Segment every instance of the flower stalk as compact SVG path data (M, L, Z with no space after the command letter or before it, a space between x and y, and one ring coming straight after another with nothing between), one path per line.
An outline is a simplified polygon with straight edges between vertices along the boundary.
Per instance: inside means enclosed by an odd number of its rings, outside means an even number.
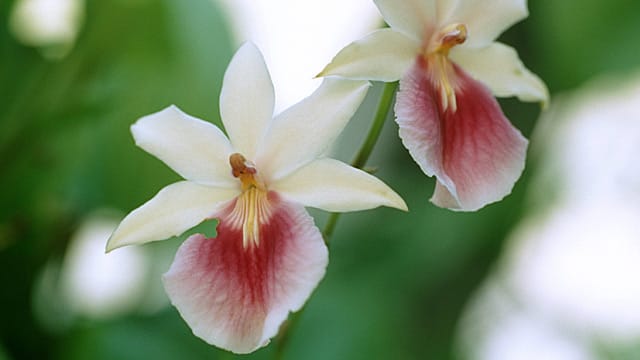
M392 104L398 84L398 82L392 82L390 83L385 83L382 92L379 103L370 128L368 132L367 136L359 150L351 163L352 166L359 169L363 169L371 154L378 140ZM336 225L341 213L331 213L322 232L325 243L329 246L330 240L333 234Z

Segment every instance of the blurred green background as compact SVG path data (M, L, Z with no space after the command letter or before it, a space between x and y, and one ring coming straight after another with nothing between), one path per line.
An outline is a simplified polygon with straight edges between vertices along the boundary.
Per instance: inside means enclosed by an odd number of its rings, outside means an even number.
M86 1L84 19L75 46L62 58L53 59L43 56L43 50L21 44L9 29L9 16L15 1L0 1L0 274L0 359L230 359L235 357L196 339L172 306L160 306L149 312L142 303L116 316L96 318L69 314L57 290L59 268L74 233L92 213L108 210L122 216L153 196L161 188L179 178L158 160L135 147L128 128L136 119L174 103L190 114L219 124L218 97L222 76L235 47L229 22L215 2L208 0L173 1L169 0ZM505 237L527 209L524 197L529 179L538 166L531 156L524 175L509 198L475 213L456 213L434 207L428 201L435 183L422 174L399 142L396 124L389 120L368 165L379 167L377 175L403 195L412 211L408 214L384 208L341 216L332 241L328 274L312 296L284 354L289 359L455 359L455 331L462 310L500 254ZM629 73L640 66L640 3L632 0L541 0L529 2L530 17L510 29L500 39L517 48L525 64L547 82L552 94L578 87L597 73ZM350 159L370 120L381 87L377 83L341 140L350 144L337 146L338 157ZM508 99L501 101L506 115L529 138L540 113L539 106ZM170 257L184 237L146 245L148 256ZM245 357L249 359L270 359L275 349L270 346ZM44 281L42 273L47 266L54 269L51 279ZM148 278L151 287L160 285L159 274ZM314 210L320 228L327 215ZM212 224L206 224L199 230L212 233Z

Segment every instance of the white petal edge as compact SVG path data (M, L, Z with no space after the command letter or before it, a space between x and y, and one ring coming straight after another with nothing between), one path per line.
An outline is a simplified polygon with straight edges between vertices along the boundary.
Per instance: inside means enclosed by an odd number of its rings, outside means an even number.
M275 98L273 84L263 57L259 49L252 42L247 42L239 48L230 62L225 73L220 95L220 114L226 131L235 149L250 160L255 157L257 146L260 142L273 116Z
M453 23L462 23L467 27L468 33L468 37L463 47L483 47L488 45L492 42L503 32L514 24L520 21L528 16L528 12L526 0L458 0L449 2L448 6L449 10L442 9L443 17L440 22L442 26Z
M374 208L380 206L388 206L407 211L407 206L403 199L383 182L374 176L334 159L325 158L313 161L285 178L271 185L272 189L290 201L332 212L356 211Z
M420 42L412 39L392 29L383 29L374 32L361 39L350 44L341 50L323 70L318 76L338 76L351 79L362 80L369 80L390 82L399 80L402 75L414 62L420 48Z
M203 184L223 186L229 186L234 183L230 170L228 159L233 150L228 140L219 128L208 122L190 116L181 111L178 107L172 105L156 113L141 118L131 126L131 131L137 145L143 149L161 160L184 178Z
M168 185L164 188L150 200L127 215L118 226L107 243L106 250L107 252L123 246L139 244L166 239L173 236L177 236L206 219L228 201L234 198L240 193L239 189L219 188L201 185L188 181L182 181Z
M456 192L455 185L450 179L446 179L449 185L445 185L438 180L436 180L435 190L430 200L433 204L439 207L444 208L455 211L467 211L461 209L461 205L456 197L452 194Z
M428 27L435 27L438 0L374 0L385 21L393 28L418 41L423 38Z
M319 88L310 96L281 113L273 121L260 152L259 157L256 161L257 167L269 183L283 177L324 154L343 129L354 114L363 100L371 83L364 81L356 81L336 79L325 79Z
M545 106L549 98L549 93L547 87L541 79L526 68L520 59L515 49L504 44L496 42L484 48L477 49L463 48L454 48L450 54L451 59L458 64L474 78L489 87L495 96L502 97L517 96L521 101L540 102Z

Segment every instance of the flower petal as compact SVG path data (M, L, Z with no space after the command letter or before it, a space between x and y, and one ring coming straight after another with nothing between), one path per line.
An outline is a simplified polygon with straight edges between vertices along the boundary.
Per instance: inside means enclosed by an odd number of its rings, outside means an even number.
M166 186L156 196L138 208L134 210L125 217L109 239L106 248L107 252L126 245L139 244L160 240L179 235L206 219L211 217L221 205L237 196L240 191L230 189L205 186L188 181L182 181Z
M254 159L257 147L264 135L266 129L273 116L275 97L271 79L263 57L258 48L253 43L247 42L237 51L229 64L225 74L220 95L220 113L226 131L235 149L249 159Z
M493 43L486 47L478 49L459 47L454 48L450 54L451 59L474 78L489 87L495 96L501 97L516 96L523 101L538 101L546 104L549 97L548 89L541 79L527 69L519 58L515 49L501 43Z
M367 81L354 81L334 79L325 79L320 87L310 96L278 115L273 121L259 155L255 162L257 166L269 182L279 179L318 157L327 150L331 143L335 140L351 118L363 100L370 85Z
M260 244L243 247L242 227L234 226L231 206L215 215L220 218L217 238L208 239L201 235L195 235L186 240L180 248L170 269L163 277L166 292L195 335L213 345L238 353L248 353L266 345L271 337L275 336L281 323L287 318L289 311L299 310L324 275L328 260L328 252L319 231L303 207L282 201L275 193L270 193L270 219L260 226Z
M351 79L383 81L389 82L398 80L412 64L416 56L419 52L420 42L391 29L382 29L372 33L362 39L352 43L340 51L322 71L318 76L328 76L335 75Z
M235 182L231 174L228 159L233 150L229 142L219 128L208 122L189 116L173 105L161 111L141 118L131 126L131 131L137 145L149 153L157 157L179 174L186 179L204 184L222 186L229 186Z
M313 161L272 185L272 189L288 199L306 206L316 207L328 211L336 212L355 211L369 209L384 205L407 211L407 206L401 197L380 180L365 172L333 159L326 158Z
M455 64L457 110L448 109L444 112L438 90L427 74L424 62L417 61L415 66L401 79L395 110L402 140L414 159L426 174L437 176L438 183L432 200L436 205L459 210L472 211L499 200L508 195L523 169L527 145L527 140L509 122L487 88L471 78Z
M483 47L488 45L496 39L501 33L514 24L528 16L526 0L458 0L456 1L450 1L444 6L447 8L442 10L443 18L439 21L443 25L454 23L463 23L467 27L468 33L468 37L463 47Z
M384 19L392 28L401 32L419 42L425 34L428 26L435 26L436 16L436 0L373 0L380 11Z

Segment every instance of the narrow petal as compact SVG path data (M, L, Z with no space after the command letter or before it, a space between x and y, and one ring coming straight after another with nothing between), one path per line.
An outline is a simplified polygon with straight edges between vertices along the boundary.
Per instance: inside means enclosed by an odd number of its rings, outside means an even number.
M234 180L230 173L228 162L229 155L233 152L231 145L219 128L208 122L189 116L175 106L170 106L162 111L143 117L131 126L131 131L137 145L143 149L161 160L184 178L203 184L222 186L229 186Z
M263 57L258 48L253 44L249 42L243 45L236 53L229 64L225 74L220 95L220 109L221 117L230 140L236 150L250 159L254 158L257 146L260 142L273 116L275 97L271 79Z
M503 32L514 24L520 21L528 16L526 0L453 0L444 5L447 9L442 9L443 18L440 20L441 24L462 23L467 27L468 33L468 37L464 45L466 47L483 47L488 45L492 42Z
M392 28L401 32L417 41L422 39L428 27L435 27L436 15L436 0L373 0L380 11L384 19Z
M319 231L303 207L282 201L275 193L269 193L270 218L261 224L259 245L243 247L242 227L235 226L231 206L215 215L220 218L217 238L208 239L201 235L193 235L181 246L170 269L163 277L166 292L195 335L213 345L238 353L248 353L266 345L271 337L275 336L281 323L287 318L289 312L299 310L324 275L328 260L328 252Z
M354 42L342 49L322 71L318 76L328 76L335 75L351 79L382 81L390 82L399 80L411 65L419 52L420 42L410 38L403 34L391 29L383 29L374 32L360 40Z
M448 109L444 112L438 90L427 74L424 62L419 61L401 80L395 109L400 130L400 137L414 159L426 174L437 176L438 183L432 202L439 206L471 212L508 195L523 169L528 141L509 122L487 88L471 78L454 63L457 110Z
M206 219L211 217L224 203L238 195L239 191L234 189L219 188L200 185L189 181L183 181L166 186L153 198L126 216L114 232L108 242L106 248L107 252L126 245L139 244L165 239L173 236L177 236Z
M451 59L475 79L488 86L495 96L501 97L516 96L523 101L536 101L547 104L549 96L548 90L541 79L527 69L519 58L515 49L501 43L493 43L486 47L478 49L459 47L454 48L450 55Z
M363 171L359 170L337 160L325 158L314 161L272 185L272 189L288 199L306 206L316 207L328 211L336 212L355 211L369 209L384 205L407 211L407 206L400 196L379 179Z
M321 86L310 96L281 113L274 119L259 155L255 162L268 182L279 179L323 154L337 137L351 118L363 100L370 84L364 81L354 81L334 79L325 79Z

